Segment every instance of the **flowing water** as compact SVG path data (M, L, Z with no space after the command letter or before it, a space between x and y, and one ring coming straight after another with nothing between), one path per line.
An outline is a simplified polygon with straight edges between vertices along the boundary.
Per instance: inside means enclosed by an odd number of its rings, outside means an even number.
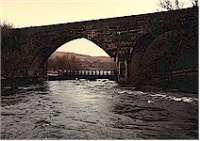
M98 81L77 80L68 81L52 81L24 86L19 86L18 90L12 91L6 88L3 88L1 99L1 138L4 139L193 139L198 138L198 95L194 94L162 92L147 92L137 91L130 87L122 87L113 81L98 80Z

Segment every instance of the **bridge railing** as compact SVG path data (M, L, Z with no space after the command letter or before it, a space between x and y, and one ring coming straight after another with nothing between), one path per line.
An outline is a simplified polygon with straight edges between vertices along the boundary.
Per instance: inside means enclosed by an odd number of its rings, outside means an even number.
M64 70L64 71L59 73L58 75L68 75L66 76L72 75L85 76L89 76L93 75L97 76L95 75L104 76L113 75L117 75L117 71L111 70Z
M59 70L61 71L49 72L48 71L48 76L49 80L69 80L78 78L79 79L92 79L90 80L99 79L104 79L117 80L118 73L116 72L118 71L112 70L61 70L63 71Z

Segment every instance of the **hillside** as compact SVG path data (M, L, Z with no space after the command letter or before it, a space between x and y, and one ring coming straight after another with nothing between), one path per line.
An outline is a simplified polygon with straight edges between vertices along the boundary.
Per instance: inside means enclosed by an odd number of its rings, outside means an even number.
M49 59L55 59L57 57L62 58L60 57L65 57L69 59L70 60L71 58L75 58L75 59L79 64L82 68L83 69L88 69L93 70L97 69L108 70L115 70L116 68L115 62L114 62L112 58L104 56L92 56L80 54L69 52L54 52L50 57ZM70 61L69 62L70 64Z

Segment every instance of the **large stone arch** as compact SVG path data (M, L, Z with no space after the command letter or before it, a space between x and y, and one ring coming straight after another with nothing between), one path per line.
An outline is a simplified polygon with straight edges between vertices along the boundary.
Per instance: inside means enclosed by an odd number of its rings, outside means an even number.
M143 56L140 61L141 67L140 65L140 70L137 75L137 79L139 84L148 84L160 82L162 78L161 74L166 74L163 72L172 71L179 70L187 68L186 64L188 64L184 61L191 60L189 64L192 62L193 66L188 66L190 69L190 67L194 67L198 65L198 45L196 41L196 37L194 32L192 31L180 29L181 30L174 30L166 32L162 34L152 41L151 43L145 51ZM185 58L184 60L182 59Z
M136 43L132 50L131 54L130 54L129 71L129 77L130 81L134 83L137 78L139 72L140 72L141 63L140 59L141 60L143 56L145 51L149 45L155 38L151 33L147 33L139 37L136 41Z
M65 40L62 40L58 39L58 42L54 44L49 43L49 44L41 48L35 52L31 62L30 66L28 70L28 75L31 76L36 76L34 75L39 74L43 75L46 63L48 59L51 55L54 52L61 46L66 43L67 43L71 41L75 41L75 40L83 38L88 40L95 44L105 51L106 53L111 56L110 52L106 50L105 50L105 46L103 49L103 45L106 46L103 43L98 40L95 40L97 39L86 36L76 36L76 37Z

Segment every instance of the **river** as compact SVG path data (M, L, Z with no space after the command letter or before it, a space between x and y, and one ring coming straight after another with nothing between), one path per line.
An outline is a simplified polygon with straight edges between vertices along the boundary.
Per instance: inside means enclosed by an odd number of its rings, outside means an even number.
M198 139L198 95L178 92L142 92L130 87L123 87L118 85L115 81L101 80L96 81L78 80L68 80L66 81L49 81L28 85L20 85L17 90L13 91L9 90L7 87L3 88L3 94L1 97L1 139Z

